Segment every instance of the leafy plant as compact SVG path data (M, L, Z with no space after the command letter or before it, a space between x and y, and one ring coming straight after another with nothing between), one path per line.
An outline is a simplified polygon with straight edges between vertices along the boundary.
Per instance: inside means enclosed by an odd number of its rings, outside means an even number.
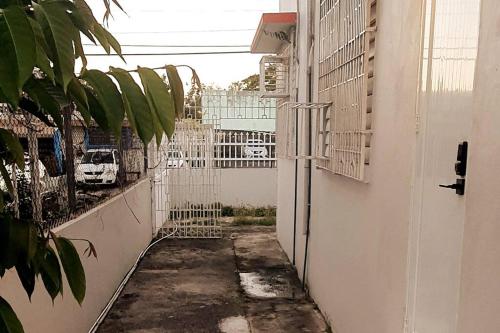
M88 125L95 123L102 129L111 133L119 140L123 121L127 119L131 127L144 143L148 143L154 136L159 144L163 135L173 136L175 116L183 112L184 94L183 87L176 68L171 65L165 66L167 82L160 77L155 70L143 67L130 71L114 67L107 72L87 68L87 62L81 39L83 35L94 43L102 46L106 53L114 52L121 56L121 45L95 17L85 0L0 0L0 103L6 104L11 113L20 108L38 118L49 126L56 126L62 131L65 117L70 116L74 106ZM4 199L9 193L13 195L13 188L7 166L24 168L24 152L17 135L5 129L0 129L0 173L8 192L0 191L0 277L4 276L6 270L15 269L29 298L33 292L39 276L53 301L63 290L63 271L75 299L81 304L84 300L86 287L84 270L72 240L58 236L44 229L40 224L25 218L14 218L12 211L6 207ZM18 333L23 332L23 328L11 306L0 296L0 332ZM117 0L102 0L105 7L104 23L110 17L112 4L123 10ZM75 59L80 59L83 66L79 75L75 74ZM97 256L94 246L88 241L78 240L88 242L87 255ZM130 72L138 72L142 88L133 78Z

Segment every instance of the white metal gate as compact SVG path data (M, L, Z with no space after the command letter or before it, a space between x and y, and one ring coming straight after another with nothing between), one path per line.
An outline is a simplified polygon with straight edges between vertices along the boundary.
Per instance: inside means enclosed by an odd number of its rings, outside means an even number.
M150 145L148 155L148 166L153 183L153 210L155 214L156 225L155 232L177 238L218 238L222 236L222 230L220 222L221 208L220 200L221 176L221 169L230 168L276 168L275 135L275 122L276 112L275 101L260 99L258 91L223 91L213 90L194 95L188 94L183 117L176 122L175 134L170 142L164 138L158 150L155 143Z
M168 235L175 238L218 238L222 236L222 230L219 221L221 208L219 203L220 179L220 171L214 167L214 142L215 134L213 125L200 123L189 119L184 119L177 122L175 135L169 143L165 138L157 151L156 147L150 148L150 163L152 163L155 201L154 206L156 227L161 236Z

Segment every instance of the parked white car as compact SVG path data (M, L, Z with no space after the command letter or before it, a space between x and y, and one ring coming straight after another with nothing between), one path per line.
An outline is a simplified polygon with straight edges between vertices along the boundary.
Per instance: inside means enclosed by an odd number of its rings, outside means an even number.
M260 139L248 139L245 146L243 147L243 151L244 157L251 158L264 158L268 156L268 151L265 146L265 143Z
M185 160L183 152L179 150L169 150L167 154L167 168L180 168L184 166L185 164Z
M100 148L98 149L89 149L84 155L81 161L77 166L75 172L75 177L78 184L90 184L94 185L105 184L111 185L116 184L119 168L119 157L117 149L105 148Z

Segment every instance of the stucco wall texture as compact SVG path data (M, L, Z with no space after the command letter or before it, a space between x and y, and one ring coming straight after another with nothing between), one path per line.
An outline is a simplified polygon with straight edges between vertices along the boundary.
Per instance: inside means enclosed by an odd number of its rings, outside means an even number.
M221 169L221 180L220 201L223 205L236 206L248 206L257 207L276 206L277 200L277 168L238 168L236 169Z
M500 308L500 243L499 239L500 231L500 201L499 197L500 179L497 174L500 167L500 145L498 124L500 124L500 63L497 58L500 53L500 8L497 0L482 0L481 21L474 97L473 122L470 150L465 223L462 260L462 273L458 322L458 333L479 332L498 332L500 328L500 318L497 313Z

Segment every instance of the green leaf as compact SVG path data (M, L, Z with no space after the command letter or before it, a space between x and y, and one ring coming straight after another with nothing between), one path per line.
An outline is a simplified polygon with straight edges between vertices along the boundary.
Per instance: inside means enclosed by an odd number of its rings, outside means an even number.
M85 69L86 68L88 63L87 60L81 41L80 35L78 33L77 36L74 41L75 51L75 57L76 59L80 58L82 62L83 69Z
M59 80L65 92L74 75L74 68L75 64L73 44L73 40L79 33L70 18L66 8L62 2L58 1L45 1L37 3L33 2L33 6L36 16L42 27L46 40L50 40L49 44L52 44L55 51L55 58L54 60L56 72L56 76Z
M52 84L47 78L43 79L36 79L32 78L25 85L24 89L37 105L50 115L61 130L63 126L63 121L61 113L61 109L67 105L68 105L68 101L60 87L54 86Z
M169 83L173 97L177 117L181 117L184 112L184 91L182 82L180 78L177 70L175 66L171 65L167 65L166 70Z
M47 114L44 113L37 104L30 99L24 98L22 98L19 103L19 107L35 116L36 117L46 124L47 126L52 127L57 127L57 126L52 120L48 118Z
M31 25L36 41L37 45L40 45L45 53L47 54L50 59L53 59L54 57L51 47L50 49L46 40L41 26L39 22L33 18L29 17L29 21ZM46 25L48 25L48 23L44 17L43 16L42 22Z
M17 136L12 132L8 130L0 128L0 139L6 146L13 158L16 163L20 169L24 169L24 153L23 148Z
M107 120L106 113L104 109L94 95L93 91L86 87L84 87L87 96L89 107L89 111L92 117L97 123L101 129L105 131L109 131L109 125Z
M52 53L49 48L46 42L41 28L37 21L29 17L29 21L33 30L36 42L36 66L42 70L52 82L55 85L55 75L52 67L51 66L49 57L48 52Z
M68 92L72 100L76 105L77 109L83 117L86 124L90 126L91 115L89 111L88 99L84 88L80 82L77 78L73 78L68 87Z
M0 332L5 333L24 333L22 325L17 316L10 305L4 298L0 297Z
M74 0L74 4L80 15L81 15L83 20L89 24L90 28L92 28L92 24L97 23L97 21L94 16L92 11L88 5L85 0Z
M106 34L106 30L98 23L95 23L94 26L93 34L94 34L101 45L108 55L109 53L110 55L110 45Z
M50 64L50 60L49 60L47 55L41 46L37 43L37 50L36 48L37 56L36 65L42 72L46 74L49 79L51 80L52 84L55 84L55 75L53 70Z
M175 116L174 103L172 97L169 92L166 85L157 73L153 70L148 68L138 67L138 71L145 93L147 99L151 109L153 110L162 128L170 139L175 129Z
M46 247L48 248L43 248L43 256L40 261L40 273L45 287L51 298L53 302L57 295L63 291L62 277L60 265L55 252L51 247Z
M35 272L31 266L30 264L22 263L18 263L15 267L19 278L23 287L25 290L31 302L31 297L34 290L35 284Z
M153 120L151 115L151 111L147 100L139 86L128 72L122 69L111 67L111 74L119 84L121 90L128 119L133 127L135 128L139 136L144 143L148 143L152 138L154 134Z
M83 13L80 10L77 6L72 3L69 3L71 12L69 15L73 22L80 32L81 32L91 41L95 44L95 40L91 32L93 28L94 20L90 19Z
M103 27L103 32L110 46L120 57L124 62L126 62L122 54L121 46L114 36L105 29Z
M155 138L157 146L158 147L160 147L162 141L163 135L164 132L158 119L155 113L153 112L152 114L154 130L155 134Z
M103 19L104 22L108 22L109 18L109 16L113 16L111 14L111 4L110 0L103 0L103 2L105 6L106 10ZM118 0L112 0L112 1L121 11L125 13L124 9L123 9Z
M0 213L3 212L5 206L4 197L5 194L3 190L0 189ZM0 260L0 277L2 277L4 272L3 267ZM0 231L1 233L1 229ZM0 250L1 252L1 248Z
M12 219L10 215L5 213L0 213L0 267L6 268L7 264L6 262L7 260L7 254L10 236L10 224Z
M69 285L73 295L80 305L81 305L84 299L86 291L86 284L85 273L78 254L74 246L71 241L63 237L58 237L52 234L52 238L55 244Z
M32 260L36 253L38 242L36 227L34 223L26 220L13 220L8 215L4 215L2 219L2 223L8 223L8 238L5 250L6 251L2 257L3 266L7 269L9 269L19 264L27 264Z
M106 118L110 129L118 140L121 138L121 130L125 112L121 95L118 89L111 79L111 78L102 72L97 70L87 70L82 77L93 89L93 93L106 113Z
M77 100L87 108L88 108L88 101L87 96L83 87L79 80L75 77L74 77L70 83L69 87L69 92L72 98L77 99Z
M0 15L0 91L0 95L4 101L8 102L14 106L17 107L20 95L20 91L17 85L18 79L18 71L16 66L13 65L17 63L17 56L15 52L15 47L12 41L7 24L4 17Z
M19 91L26 81L31 77L36 60L36 54L35 37L27 16L24 11L20 6L15 5L7 7L3 10L3 14L10 33L15 51L17 68L18 75L17 87Z

